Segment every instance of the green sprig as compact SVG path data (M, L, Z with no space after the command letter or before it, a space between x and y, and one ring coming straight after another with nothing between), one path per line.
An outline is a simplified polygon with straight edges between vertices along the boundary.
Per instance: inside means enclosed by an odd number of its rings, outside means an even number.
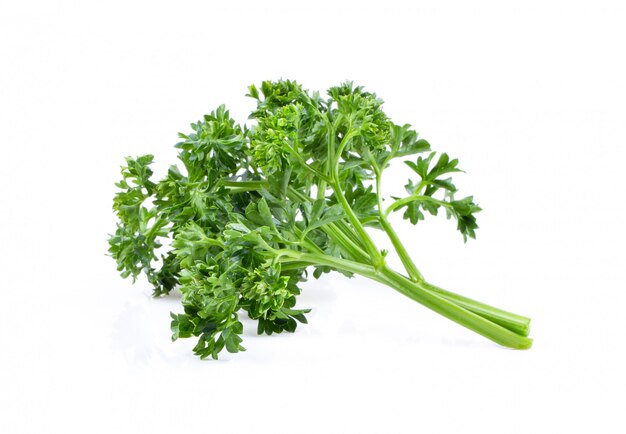
M179 152L180 167L171 166L163 181L152 181L152 155L126 159L113 207L119 219L117 230L109 239L109 252L123 277L137 278L143 271L154 286L155 295L166 294L177 286L182 294L183 313L172 315L173 339L195 337L199 340L193 351L202 358L217 358L222 349L234 353L243 351L241 313L258 322L257 333L295 332L298 323L305 323L308 309L296 308L301 282L305 281L312 266L314 278L335 270L347 276L360 275L388 286L448 318L506 347L530 348L529 319L447 291L426 281L388 220L390 213L404 209L404 218L415 224L424 219L424 213L437 215L440 208L457 220L457 228L465 239L475 238L477 206L471 195L459 200L450 174L459 172L457 160L431 151L430 146L407 124L395 125L382 110L382 99L349 82L329 89L326 99L307 91L294 81L282 80L249 86L249 94L258 104L249 117L255 122L250 127L237 125L223 105L191 126L192 132L180 135ZM384 173L392 159L427 153L405 162L417 176L406 184L406 197L395 197L386 209L381 187ZM404 267L407 275L391 270L386 263L387 252L377 248L367 228L385 231Z

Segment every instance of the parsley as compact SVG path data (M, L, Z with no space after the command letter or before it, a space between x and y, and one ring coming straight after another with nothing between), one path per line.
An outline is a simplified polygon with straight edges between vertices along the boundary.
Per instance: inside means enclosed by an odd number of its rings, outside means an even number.
M173 340L195 336L199 340L193 351L202 358L216 358L223 349L233 353L243 351L239 315L243 312L258 322L258 333L293 332L310 310L295 308L300 284L308 277L307 270L312 266L314 278L334 270L348 276L361 275L386 285L450 319L502 345L514 348L530 348L529 319L482 304L427 283L388 221L389 214L399 211L413 224L444 209L449 218L454 218L464 239L475 238L477 206L471 196L455 200L457 190L450 175L459 171L457 159L430 151L430 145L407 125L396 125L384 114L380 98L349 82L329 89L327 98L307 91L294 81L263 82L260 89L250 85L248 95L258 102L250 117L255 121L252 127L238 125L223 106L191 125L192 133L180 135L181 140L177 145L181 167L171 166L165 178L158 182L152 181L152 155L126 159L113 207L119 219L115 234L109 238L109 251L123 277L146 275L157 297L179 287L185 313L172 315ZM394 158L404 158L416 176L406 184L406 197L394 197L386 208L380 193L383 172ZM383 230L389 237L406 270L406 275L391 270L385 263L386 252L376 247L365 227ZM172 246L167 253L157 254L166 241Z

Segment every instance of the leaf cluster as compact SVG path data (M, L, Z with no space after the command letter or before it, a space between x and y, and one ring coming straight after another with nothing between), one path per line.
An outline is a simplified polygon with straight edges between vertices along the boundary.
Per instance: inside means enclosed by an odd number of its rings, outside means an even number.
M446 153L441 154L434 163L435 152L431 152L426 158L418 157L416 162L410 161L404 161L421 179L416 184L413 180L409 180L405 188L409 196L403 199L397 199L393 210L405 208L403 216L413 224L424 219L424 211L436 216L440 208L444 208L448 218L453 217L457 220L457 227L466 241L468 237L475 238L475 231L478 227L475 214L482 209L473 202L473 197L469 196L455 201L454 196L457 190L450 177L443 177L451 173L460 172L457 159L450 160ZM443 197L437 199L438 193Z

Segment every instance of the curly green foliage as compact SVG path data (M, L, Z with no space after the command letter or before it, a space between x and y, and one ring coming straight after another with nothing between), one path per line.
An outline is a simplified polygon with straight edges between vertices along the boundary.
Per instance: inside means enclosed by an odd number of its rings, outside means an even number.
M447 154L442 153L436 163L431 164L436 153L432 152L427 158L418 157L417 162L404 161L420 178L420 182L414 183L411 179L405 187L409 196L403 199L399 199L391 206L393 211L406 208L403 217L414 224L425 218L422 210L436 216L440 208L445 208L447 217L454 217L457 221L457 229L461 232L466 242L468 237L475 238L475 231L478 227L476 221L475 214L482 209L474 203L472 195L459 200L454 200L454 194L458 191L451 178L441 178L446 174L462 171L457 168L458 160L450 160ZM443 197L437 198L438 192L443 192Z
M160 182L152 181L152 155L126 159L113 207L119 220L117 231L109 238L109 254L116 260L121 276L136 279L143 271L159 296L177 287L182 295L183 313L171 314L173 339L194 337L199 340L193 351L202 358L217 358L222 349L234 353L243 351L241 313L258 322L257 333L295 332L298 323L305 323L308 309L296 308L301 283L307 280L309 267L313 267L314 278L333 270L348 276L358 274L383 283L451 319L504 345L520 348L529 347L528 320L454 294L425 282L387 220L389 213L404 208L404 218L415 224L424 218L424 210L434 215L441 208L458 220L458 228L464 238L475 236L477 207L471 196L460 200L453 199L457 190L448 175L458 171L456 162L443 153L435 163L433 154L405 162L419 177L406 184L407 197L395 198L386 209L380 188L382 174L393 159L430 151L430 145L407 124L395 125L382 110L382 99L349 82L330 88L325 99L318 92L310 93L294 81L282 80L250 86L248 95L257 101L250 128L236 123L223 105L191 126L191 133L179 135L179 166L173 164ZM385 262L386 252L377 248L364 227L385 230L406 269L408 277L389 269Z
M333 112L337 133L342 139L349 135L353 135L352 148L360 155L364 155L370 152L376 153L384 151L388 145L393 125L381 108L383 101L374 94L364 91L361 86L354 87L350 81L339 86L330 88L328 93L334 101Z
M155 292L159 294L169 291L174 284L167 271L176 267L169 260L163 273L158 272L151 266L157 258L155 250L162 246L159 238L167 235L167 220L157 218L157 211L152 208L147 208L146 203L154 193L156 186L150 179L153 173L149 166L153 160L153 155L146 155L136 159L126 158L127 166L123 167L121 172L123 179L115 185L122 190L115 195L113 203L113 208L119 219L116 232L109 240L110 245L109 252L116 260L122 277L132 276L134 282L142 270L155 285Z
M296 152L298 145L298 131L300 120L301 106L297 105L287 105L277 109L271 116L258 117L258 126L254 129L250 139L251 156L255 164L267 175L271 175L277 172L284 172L289 162L291 152Z

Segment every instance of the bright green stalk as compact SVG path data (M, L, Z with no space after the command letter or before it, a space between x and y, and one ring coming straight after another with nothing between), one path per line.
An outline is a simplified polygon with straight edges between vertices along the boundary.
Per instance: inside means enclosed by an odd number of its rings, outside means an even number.
M431 284L427 282L422 282L423 286L427 289L450 301L500 325L522 336L528 336L530 332L530 319L526 317L502 310L454 293Z
M410 298L453 321L501 345L516 349L529 349L532 345L532 339L526 337L518 334L464 308L442 297L435 293L429 291L422 284L415 282L409 282L388 268L384 268L383 274L389 285Z
M339 270L361 275L391 287L428 308L465 327L503 346L518 349L529 349L532 344L532 339L520 335L464 308L430 291L422 284L408 281L387 267L378 268L356 262L320 254L314 254L298 252L291 250L282 250L280 255L289 261L294 260L315 265L326 265Z
M526 317L502 310L454 293L431 284L422 279L408 279L404 276L398 274L401 278L422 284L426 290L436 293L441 297L446 299L474 313L490 320L510 330L523 336L528 336L530 329L530 319ZM390 236L399 256L409 258L402 264L413 263L403 245L389 224L387 224L390 231L386 233ZM329 232L329 236L335 240L339 245L344 246L343 241L334 237L335 232Z
M338 198L339 202L343 207L350 222L361 238L371 257L376 259L376 263L380 265L384 262L384 259L365 230L360 221L348 203L340 187L333 182L330 184Z
M337 197L339 202L342 206L350 222L358 234L371 257L375 258L377 266L382 266L384 263L384 259L380 252L375 245L369 236L358 218L348 203L343 192L343 188L339 184L339 176L338 172L340 159L344 149L350 141L354 133L354 130L350 130L341 141L332 161L331 174L332 182L329 184Z
M431 292L476 314L494 322L507 329L523 336L528 336L530 328L530 319L525 317L502 310L440 288L427 282L422 280L417 282L422 286L424 290ZM337 232L342 233L341 231L329 230L329 235L338 244L349 252L350 247L345 247L343 238L337 236ZM416 281L396 273L398 277L414 284ZM355 259L359 260L357 256L353 255ZM334 225L330 224L324 227Z
M411 279L417 282L421 282L425 280L422 275L414 263L394 230L387 220L383 212L383 207L382 203L381 190L382 174L376 163L373 160L371 163L376 175L376 193L378 206L379 222L391 241L399 257Z

